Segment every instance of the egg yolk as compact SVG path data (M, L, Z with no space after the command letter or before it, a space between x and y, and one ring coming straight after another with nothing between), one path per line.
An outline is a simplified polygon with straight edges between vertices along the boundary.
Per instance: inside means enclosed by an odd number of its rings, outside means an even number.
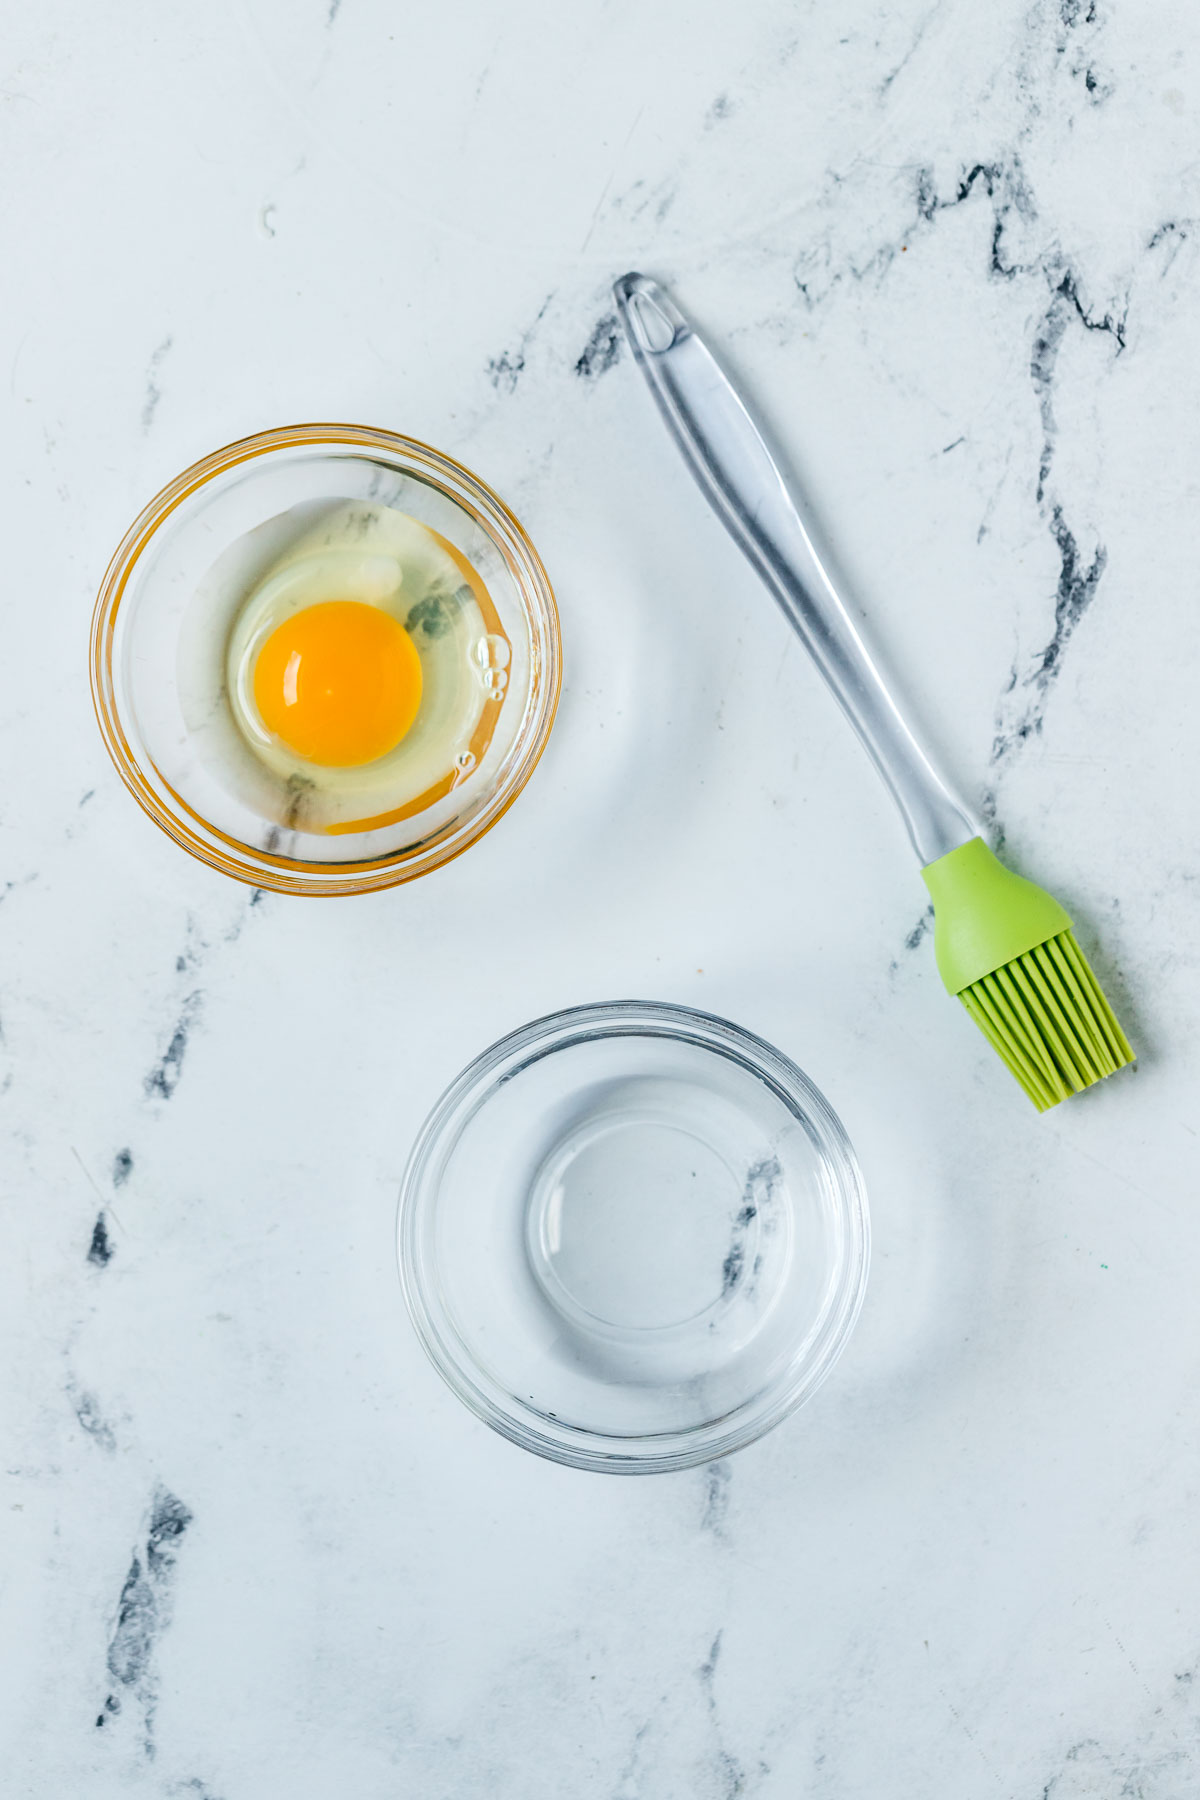
M254 700L264 725L303 759L327 767L351 767L373 762L393 749L413 725L423 692L420 656L408 632L388 612L363 602L337 600L312 605L284 620L267 639L258 656L254 672Z

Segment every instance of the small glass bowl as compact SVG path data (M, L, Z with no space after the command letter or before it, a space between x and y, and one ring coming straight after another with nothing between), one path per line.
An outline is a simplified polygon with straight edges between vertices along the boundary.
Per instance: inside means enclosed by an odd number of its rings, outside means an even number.
M313 424L268 431L229 445L192 466L166 487L131 526L106 572L94 614L91 652L92 692L104 740L121 777L148 814L178 843L212 867L259 887L304 894L345 894L389 887L433 869L461 853L495 823L525 785L547 741L559 695L561 662L558 616L550 583L529 538L499 498L467 469L414 439L361 426ZM396 506L437 532L480 574L512 649L498 723L484 756L456 785L415 815L345 836L281 829L232 791L200 753L185 721L179 681L181 649L197 631L196 608L205 606L206 578L224 555L295 510L346 499Z
M529 1450L576 1468L632 1474L681 1469L727 1455L762 1435L814 1393L837 1361L860 1311L868 1265L868 1219L862 1179L845 1131L824 1099L798 1067L762 1040L721 1019L679 1006L627 1001L573 1008L526 1025L478 1057L442 1096L419 1135L404 1176L398 1222L399 1272L408 1309L426 1351L450 1387L487 1424Z

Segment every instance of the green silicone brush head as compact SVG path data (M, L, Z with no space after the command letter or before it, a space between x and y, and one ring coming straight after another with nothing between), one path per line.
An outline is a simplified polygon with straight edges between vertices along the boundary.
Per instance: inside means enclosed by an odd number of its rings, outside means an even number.
M1003 867L981 838L975 838L924 868L923 875L935 908L935 953L944 983L961 1000L1040 1112L1135 1061L1133 1052L1095 976L1073 936L1071 920L1059 903L1037 886Z
M1069 929L961 990L958 996L1041 1112L1133 1062L1135 1057L1087 960Z

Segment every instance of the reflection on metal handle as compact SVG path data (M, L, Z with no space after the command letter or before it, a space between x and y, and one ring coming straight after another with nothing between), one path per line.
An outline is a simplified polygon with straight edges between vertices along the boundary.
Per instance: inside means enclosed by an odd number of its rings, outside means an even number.
M837 591L762 435L714 358L660 285L632 272L616 282L614 292L631 346L671 433L712 506L772 592L837 699L896 802L922 866L978 835L979 826L946 786L900 712Z

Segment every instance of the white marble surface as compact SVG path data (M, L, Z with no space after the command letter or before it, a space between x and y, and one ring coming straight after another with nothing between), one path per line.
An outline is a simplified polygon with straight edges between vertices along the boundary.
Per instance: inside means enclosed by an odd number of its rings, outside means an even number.
M2 583L3 1526L0 1750L5 1798L182 1796L189 1800L675 1800L1183 1800L1200 1786L1197 892L1197 590L1200 19L1182 0L642 0L445 0L231 0L191 9L54 1L8 12L1 96L6 580ZM391 1247L397 1178L420 1117L465 1059L504 1030L557 1005L624 994L685 1000L734 1016L791 1052L831 1097L861 1152L873 1204L876 1264L858 1336L811 1407L726 1466L634 1483L539 1464L476 1424L427 1368L401 1309ZM260 902L182 855L140 815L105 760L88 703L84 645L105 560L137 508L188 461L243 432L302 418L360 419L423 436L478 468L522 514L556 581L566 633L566 696L548 755L517 808L467 857L410 888L368 900ZM992 809L1014 860L1065 898L1142 1054L1140 1069L1040 1120L936 981L910 854L884 794L757 582L700 503L613 334L608 281L631 264L663 276L716 338L807 476L879 639L969 795Z

